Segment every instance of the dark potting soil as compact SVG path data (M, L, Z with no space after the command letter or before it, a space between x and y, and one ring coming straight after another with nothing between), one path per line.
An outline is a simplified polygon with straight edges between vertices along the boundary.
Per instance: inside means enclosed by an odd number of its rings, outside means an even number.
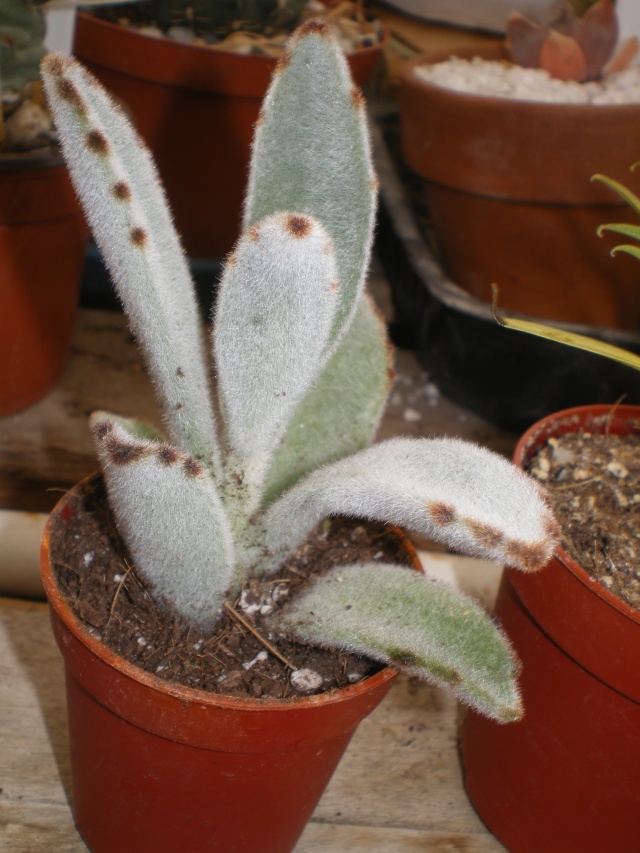
M293 698L327 691L355 683L380 670L380 664L359 656L300 644L290 637L274 634L264 623L308 582L309 575L325 572L335 565L363 561L388 561L406 565L411 563L400 534L387 526L341 518L325 521L276 574L265 580L252 579L209 635L201 633L165 606L157 604L151 596L147 582L139 575L119 535L107 503L104 482L97 476L86 486L76 488L72 511L60 515L51 536L52 563L59 587L74 612L92 634L125 659L160 678L194 688L241 697ZM257 631L291 666L274 655L252 631Z
M578 432L551 438L532 458L529 469L531 474L544 483L550 495L554 511L561 528L562 546L590 575L619 598L640 611L640 435L624 436Z

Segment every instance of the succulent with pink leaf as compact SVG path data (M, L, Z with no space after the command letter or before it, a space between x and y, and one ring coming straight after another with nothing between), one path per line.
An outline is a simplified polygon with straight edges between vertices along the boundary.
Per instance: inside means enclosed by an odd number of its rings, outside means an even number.
M507 22L507 42L513 62L523 67L545 69L553 78L583 82L600 79L604 75L621 71L628 67L638 54L640 46L637 38L631 38L618 47L618 21L613 0L597 0L581 15L574 9L577 4L564 0L550 21L544 25L534 22L516 11L511 14Z

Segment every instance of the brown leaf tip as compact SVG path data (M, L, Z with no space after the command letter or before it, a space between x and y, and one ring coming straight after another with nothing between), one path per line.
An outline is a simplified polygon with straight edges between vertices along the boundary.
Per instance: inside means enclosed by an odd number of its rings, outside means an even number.
M194 457L191 456L184 459L183 464L183 468L185 473L188 478L194 478L202 475L204 471L202 464Z
M529 544L516 541L509 544L506 550L506 555L508 563L528 572L534 572L544 567L549 560L551 556L549 545L545 542Z
M285 229L293 238L302 239L309 235L313 227L313 222L309 217L297 214L290 214L285 221Z
M302 38L311 34L317 34L322 36L326 36L330 35L331 30L329 25L323 20L318 18L314 18L302 23L300 27L296 30L295 36L298 39Z
M88 148L95 153L102 155L107 155L109 150L109 145L107 140L103 133L96 129L91 129L86 136L86 143Z
M99 421L93 426L92 430L95 437L97 441L102 442L113 430L114 426L113 422L109 421Z
M444 527L454 523L456 516L455 510L452 506L440 501L429 503L427 509L432 522L439 527Z
M158 459L161 464L168 466L175 464L179 460L180 455L177 449L167 444L163 444L157 449L156 454Z
M130 186L124 180L120 180L113 185L113 194L116 199L120 201L130 201L132 197L132 192Z
M58 53L50 53L46 54L42 61L41 66L43 73L48 74L53 77L61 77L73 62L70 58Z
M139 226L131 228L130 236L131 242L136 246L140 248L145 246L148 238L145 229Z
M248 239L253 242L259 241L260 236L260 229L256 226L252 226L247 233ZM235 263L235 259L234 257L233 263Z
M330 289L332 293L337 294L340 292L340 286L338 282L332 282L330 285Z

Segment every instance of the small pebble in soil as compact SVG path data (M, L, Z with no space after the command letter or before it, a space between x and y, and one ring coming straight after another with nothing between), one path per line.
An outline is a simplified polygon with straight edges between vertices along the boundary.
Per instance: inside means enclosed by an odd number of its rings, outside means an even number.
M291 673L290 680L293 687L299 692L308 693L315 691L321 688L323 680L319 672L306 668L296 670Z

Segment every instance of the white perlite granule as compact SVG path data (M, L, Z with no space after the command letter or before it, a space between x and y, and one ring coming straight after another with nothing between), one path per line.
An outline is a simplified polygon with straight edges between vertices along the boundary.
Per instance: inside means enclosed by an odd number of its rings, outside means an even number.
M545 70L525 68L501 62L479 59L465 60L453 57L449 60L431 65L416 66L414 70L417 76L426 81L439 86L463 93L537 102L611 104L640 103L640 66L634 65L622 72L610 75L599 82L578 83L570 81L563 81L553 78Z

